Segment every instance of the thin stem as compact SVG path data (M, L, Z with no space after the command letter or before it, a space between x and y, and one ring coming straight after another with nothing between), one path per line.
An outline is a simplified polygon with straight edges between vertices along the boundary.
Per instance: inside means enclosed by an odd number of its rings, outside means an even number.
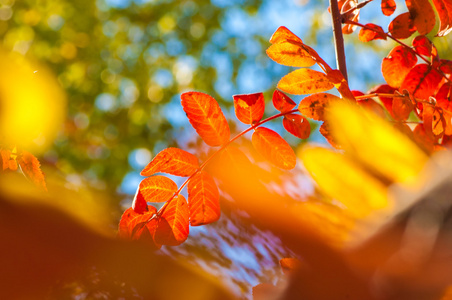
M337 66L343 75L346 81L348 82L345 53L343 36L342 31L342 17L339 11L337 0L329 0L330 3L332 18L333 25L334 41L336 53L336 60Z
M216 156L220 153L233 142L248 132L252 130L265 123L288 114L297 112L299 109L294 109L289 111L280 113L273 116L267 118L253 125L241 132L233 138L223 145L215 152L211 155L199 166L197 170L192 173L184 182L174 194L172 198L166 202L164 206L160 210L157 214L157 216L161 216L170 202L176 197L194 176L205 168L210 161Z
M365 1L364 1L353 7L346 11L342 13L342 17L343 17L352 12L356 10L356 9L360 9L367 5L369 3L373 1L374 0L367 0Z

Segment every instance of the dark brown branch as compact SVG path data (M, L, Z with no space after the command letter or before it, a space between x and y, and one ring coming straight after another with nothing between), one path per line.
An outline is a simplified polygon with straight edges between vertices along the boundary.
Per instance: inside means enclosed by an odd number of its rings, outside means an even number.
M338 69L340 70L346 80L348 81L345 56L344 43L342 31L342 19L341 15L339 11L337 0L329 0L331 10L333 26L334 40L336 52L336 61Z

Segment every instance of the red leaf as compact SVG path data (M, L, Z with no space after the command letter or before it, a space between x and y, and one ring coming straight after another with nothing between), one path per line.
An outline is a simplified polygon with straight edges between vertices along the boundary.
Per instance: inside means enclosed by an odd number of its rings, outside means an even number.
M412 68L416 65L417 59L416 55L402 46L397 46L392 49L388 56L383 59L382 66L382 72L385 79L389 86L396 88L400 87L403 81Z
M289 97L283 93L278 90L275 90L273 94L272 101L275 108L276 109L281 112L286 112L292 110L296 105L296 103Z
M448 75L451 75L452 73L452 61L448 60L440 59L440 62L438 66L440 71Z
M9 150L5 149L1 149L0 152L1 158L0 156L1 160L2 166L1 164L2 170L3 171L9 170L14 171L16 171L18 167L17 162L15 157L18 155L12 155L12 152Z
M41 188L46 191L47 191L44 175L40 168L40 164L37 158L30 153L26 151L22 151L20 155L18 156L17 161L21 169L25 176L29 179L37 186Z
M278 83L277 87L281 90L288 93L293 94L309 94L326 91L331 89L335 86L330 81L325 74L318 71L313 70L309 69L298 69L284 76Z
M388 30L394 38L401 39L405 39L411 36L416 30L413 20L409 12L406 12L401 14L394 19L388 26Z
M412 44L415 50L416 51L420 54L425 56L432 57L432 61L434 59L438 59L438 53L436 48L433 44L427 37L423 36L417 36L412 42Z
M422 35L430 33L434 27L436 22L435 18L435 14L433 9L428 0L405 0L407 7L412 18L417 31Z
M219 219L221 214L219 200L219 192L216 184L211 175L203 171L196 174L188 183L188 202L190 214L190 222L191 226L196 226L208 224L216 221Z
M296 158L295 154L293 150L290 146L279 134L274 131L264 127L257 127L252 136L252 143L255 148L262 156L275 165L280 168L289 170L294 168L296 164Z
M164 245L175 246L181 244L187 239L189 232L189 211L187 203L185 199L182 195L178 195L178 197L171 200L162 208L163 212L159 218L156 231L154 237L156 242Z
M290 31L290 30L283 26L281 26L275 31L270 39L270 43L273 44L289 40L293 41L297 43L303 44L302 40L297 36Z
M383 107L372 99L365 99L363 100L359 100L356 102L358 105L359 106L378 115L383 118L385 117L385 113Z
M141 214L145 213L148 209L148 205L147 202L140 191L140 188L138 187L133 200L132 204L132 208L136 213Z
M157 175L155 176L149 177L142 180L139 186L139 189L144 198L146 202L165 202L171 199L174 194L177 190L177 184L171 179L164 176Z
M178 176L189 176L195 172L199 166L197 157L192 154L180 149L176 148L167 148L158 153L150 163L139 173L143 176L150 176L154 174L159 172L166 173Z
M409 97L398 97L393 99L392 104L392 108L393 118L398 121L403 121L407 120L410 114L413 110L414 109L414 105Z
M148 206L147 211L142 214L136 213L132 208L128 208L123 214L119 223L118 234L120 238L126 239L139 240L143 240L149 242L155 249L159 249L162 245L155 243L154 238L154 234L156 229L157 223L157 218L151 219L157 211L155 207L151 206Z
M412 68L405 78L399 90L403 93L404 90L406 90L417 98L423 99L427 99L436 93L438 86L442 79L442 77L436 70L429 66L425 64L419 64Z
M452 29L452 1L448 0L433 0L433 3L435 7L439 17L440 21L440 27L437 36L444 36L450 33Z
M383 14L387 16L389 16L393 14L396 8L396 4L394 0L382 0L381 3L381 9Z
M238 119L242 122L246 124L252 124L258 122L262 119L264 112L265 108L265 104L264 97L263 93L253 93L255 94L250 94L234 95L233 98L234 103L235 113Z
M368 42L370 41L379 39L386 40L386 36L383 29L379 26L371 23L364 25L368 28L361 28L360 32L359 33L359 39L363 42Z
M384 84L376 87L372 89L369 93L388 94L394 94L394 92L398 89L393 88L386 84ZM393 110L392 112L393 98L391 97L386 97L378 96L378 98L383 104L392 117L394 117Z
M416 143L426 152L429 153L433 152L435 142L433 138L429 135L427 134L425 129L424 124L418 124L413 131L413 138Z
M198 92L188 92L181 95L181 103L186 114L191 124L199 135L204 141L207 144L211 146L219 146L224 144L229 141L230 133L229 125L218 104L214 98L206 94Z
M283 123L284 128L290 133L297 137L301 139L306 139L309 137L311 130L310 124L308 120L302 116L297 114L289 114L284 116Z
M300 103L298 109L303 115L309 118L320 121L324 121L324 114L328 107L332 102L341 101L342 99L334 95L326 93L317 93L304 98Z

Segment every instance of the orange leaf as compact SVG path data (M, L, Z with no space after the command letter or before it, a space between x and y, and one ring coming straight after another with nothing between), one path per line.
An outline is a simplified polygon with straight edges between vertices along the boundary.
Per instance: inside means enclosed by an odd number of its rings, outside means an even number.
M332 70L328 71L327 76L328 80L333 84L344 99L347 99L351 101L356 101L354 94L351 92L350 88L341 71L337 70Z
M196 174L188 183L188 202L190 214L190 222L191 226L196 226L208 224L217 221L220 217L221 214L219 201L219 192L216 184L211 175L203 171Z
M234 171L241 172L250 170L254 167L253 165L246 155L238 148L234 146L229 146L223 150L220 156L220 161L221 161L226 165L235 169Z
M295 136L301 139L306 139L309 137L311 130L310 124L308 120L302 116L297 114L289 114L284 116L283 123L284 128L290 133Z
M299 259L293 258L284 258L279 261L282 270L285 275L289 276L293 274L299 269L300 269L302 265Z
M16 171L18 167L17 162L15 158L12 154L10 150L5 149L1 149L0 152L1 155L2 171L10 170L12 171Z
M159 217L156 231L154 237L156 242L160 244L173 246L181 244L187 239L189 232L189 211L187 203L185 199L182 195L178 195L177 197L166 203L166 205L161 209L164 210L161 216Z
M434 146L435 142L431 135L427 134L426 130L425 129L424 124L418 124L413 131L413 138L414 140L425 152L430 153L434 151Z
M252 94L234 95L233 97L234 103L235 113L238 119L242 122L246 124L252 124L258 122L262 119L264 112L265 108L265 104L264 97L263 93L256 93Z
M388 26L388 30L394 38L401 39L405 39L411 36L416 30L415 26L414 28L414 23L409 12L406 12L401 14L394 19Z
M279 134L274 131L264 127L257 127L252 136L252 143L255 148L262 156L275 165L280 168L289 170L294 168L296 164L296 158L295 154L293 150L290 146Z
M383 30L380 26L370 23L364 25L368 28L361 28L361 29L359 33L359 39L363 42L368 42L374 40L381 39L386 40L386 36Z
M303 44L302 40L297 36L290 31L290 30L283 26L281 26L275 31L270 39L270 43L273 44L289 40L298 43Z
M428 34L434 28L436 20L435 19L435 14L433 9L428 0L405 0L407 7L412 18L417 31L422 35Z
M341 101L341 98L331 94L325 93L317 93L304 98L300 103L298 109L303 115L309 118L320 121L324 121L324 115L325 111L330 103L337 101Z
M347 0L340 3L338 3L341 14L343 14L353 8L357 6L358 2L357 0ZM359 22L359 17L360 9L356 9L346 14L344 18L347 20L351 20L355 22ZM342 29L343 34L351 34L356 29L356 25L348 24L346 24Z
M341 147L331 133L331 129L329 123L327 122L325 122L320 126L319 131L325 138L330 144L332 146L337 149L341 149Z
M381 3L381 9L383 14L387 16L389 16L393 14L396 8L396 4L394 0L382 0Z
M414 105L411 101L409 97L398 97L393 99L392 104L392 108L393 118L398 121L403 121L407 120L410 114L413 110L414 109Z
M399 90L403 93L404 90L406 90L417 98L423 99L427 99L436 93L438 86L442 80L442 76L433 68L425 64L419 64L412 68L405 78Z
M435 7L439 17L440 23L440 27L437 36L444 36L450 33L452 29L452 1L448 0L433 0L433 3Z
M161 172L170 174L178 176L189 176L195 172L199 166L197 157L192 154L180 149L176 148L167 148L158 153L150 163L139 173L143 176L150 176L156 173Z
M275 108L276 109L281 112L286 112L292 110L296 105L296 103L289 97L283 93L278 90L275 90L273 94L272 101Z
M437 102L437 105L443 108L444 109L452 112L452 83L449 82L445 82L441 87L437 93L435 97Z
M424 127L426 132L429 136L435 140L441 138L444 134L446 123L442 113L442 109L433 106L429 104L424 104L423 115Z
M446 124L445 131L445 135L452 135L452 112L445 110L443 110L443 116ZM443 138L444 140L444 137Z
M397 46L392 49L388 56L383 59L382 66L382 73L384 78L389 86L396 88L400 87L403 81L412 68L416 65L417 59L416 55L402 46Z
M383 107L372 99L363 99L365 100L360 100L356 102L358 105L359 106L378 115L383 118L385 117L385 113Z
M152 218L157 211L155 207L151 206L148 206L147 211L142 214L136 213L132 208L128 208L123 214L119 223L118 234L120 238L126 239L139 240L143 240L149 242L155 249L159 249L162 245L155 243L154 239L154 235L157 225L157 218Z
M177 190L177 186L175 182L169 178L163 176L157 175L155 176L149 177L142 180L139 186L139 189L144 198L146 202L165 202L171 199L174 194Z
M219 146L224 144L229 141L230 133L229 125L218 104L214 98L206 94L198 92L188 92L181 95L181 103L186 114L191 124L199 135L204 141L207 144L211 146Z
M309 69L298 69L288 74L281 79L278 83L277 87L283 91L288 93L295 94L309 94L321 92L329 90L333 88L334 86L329 80L325 74L318 71L313 70Z
M266 51L267 55L273 60L278 63L286 66L299 67L310 67L316 63L311 54L310 47L305 45L292 42L285 41L281 41L270 46Z
M29 179L37 186L41 188L47 192L46 184L43 172L42 172L40 167L40 163L37 158L30 153L26 151L22 151L20 155L18 156L17 161L21 169L25 176Z

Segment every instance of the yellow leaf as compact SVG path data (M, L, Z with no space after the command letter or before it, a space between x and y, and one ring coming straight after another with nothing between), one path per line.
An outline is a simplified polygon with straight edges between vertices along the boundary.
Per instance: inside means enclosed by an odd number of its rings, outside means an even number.
M301 158L306 168L318 185L321 190L327 195L343 204L350 215L358 218L365 217L375 210L387 208L390 206L385 185L368 173L357 164L343 155L321 147L306 147L300 151Z
M330 121L332 133L347 155L364 165L368 169L385 178L393 182L403 183L415 178L423 168L428 159L427 155L413 142L406 136L395 129L388 123L374 114L368 113L355 106L343 103L334 103L326 115L327 120Z
M311 49L307 46L303 47L299 45L286 41L274 44L269 47L266 52L269 57L276 62L283 65L297 67L309 67L315 64L316 62L311 55L306 49Z

